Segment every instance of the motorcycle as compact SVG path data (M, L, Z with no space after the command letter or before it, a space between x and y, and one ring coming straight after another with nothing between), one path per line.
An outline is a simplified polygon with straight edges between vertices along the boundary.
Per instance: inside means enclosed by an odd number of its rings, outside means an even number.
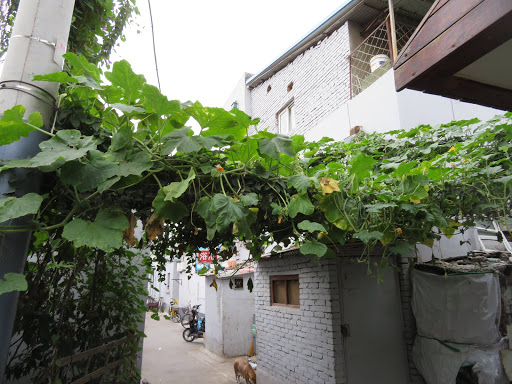
M205 328L205 318L199 318L199 310L200 304L192 308L189 325L189 328L186 328L183 332L183 339L188 342L191 342L197 338L204 338Z

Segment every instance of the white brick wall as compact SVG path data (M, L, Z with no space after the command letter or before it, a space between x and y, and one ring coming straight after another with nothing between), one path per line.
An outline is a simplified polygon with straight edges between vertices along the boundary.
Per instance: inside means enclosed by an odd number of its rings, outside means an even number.
M255 304L257 335L258 371L258 382L262 384L269 382L288 384L333 383L343 383L343 345L341 331L341 312L336 260L310 261L310 257L306 257L296 253L260 260L255 273ZM300 298L300 309L271 306L270 289L270 276L281 274L299 274ZM272 380L264 380L262 376L272 375Z
M251 104L252 116L261 119L258 130L269 127L271 132L277 132L277 113L288 103L293 99L296 113L296 130L291 134L303 134L318 124L321 119L348 101L350 97L349 84L349 63L348 56L350 52L349 36L347 22L325 39L299 56L292 62L269 79L253 89L251 93ZM289 83L293 81L293 89L288 93L287 88ZM267 94L267 89L270 84L271 90Z

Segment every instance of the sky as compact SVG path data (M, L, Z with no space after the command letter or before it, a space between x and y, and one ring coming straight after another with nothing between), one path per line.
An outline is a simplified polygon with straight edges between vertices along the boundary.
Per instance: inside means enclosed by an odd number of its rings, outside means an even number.
M199 101L206 106L221 107L245 72L255 74L261 71L295 44L342 6L347 0L294 1L290 0L190 0L186 1L166 0L151 0L157 59L162 91L169 99ZM134 71L145 76L149 83L157 85L151 33L151 24L147 0L136 0L141 14L126 32L126 42L122 42L112 57L112 61L124 59L130 62Z

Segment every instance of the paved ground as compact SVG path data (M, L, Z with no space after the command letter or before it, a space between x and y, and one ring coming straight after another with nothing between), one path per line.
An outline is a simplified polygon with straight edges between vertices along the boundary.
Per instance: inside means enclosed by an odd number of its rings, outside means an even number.
M163 318L159 321L152 320L147 314L145 325L145 333L148 337L144 340L142 368L142 378L152 384L184 383L189 384L197 383L204 384L228 384L236 383L233 368L234 358L221 358L205 349L203 339L196 340L190 343L183 340L182 336L183 328L181 324L177 324Z

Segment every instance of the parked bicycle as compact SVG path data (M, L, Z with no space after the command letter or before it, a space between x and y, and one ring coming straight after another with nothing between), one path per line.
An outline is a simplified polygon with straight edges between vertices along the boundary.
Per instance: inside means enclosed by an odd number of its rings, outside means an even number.
M179 312L179 307L177 307L177 300L173 299L171 299L169 310L169 314L172 321L176 323L180 322L181 320L181 316Z
M188 342L191 342L197 338L203 338L205 331L205 318L199 318L199 309L200 305L193 306L190 314L190 318L189 327L183 331L183 339Z

